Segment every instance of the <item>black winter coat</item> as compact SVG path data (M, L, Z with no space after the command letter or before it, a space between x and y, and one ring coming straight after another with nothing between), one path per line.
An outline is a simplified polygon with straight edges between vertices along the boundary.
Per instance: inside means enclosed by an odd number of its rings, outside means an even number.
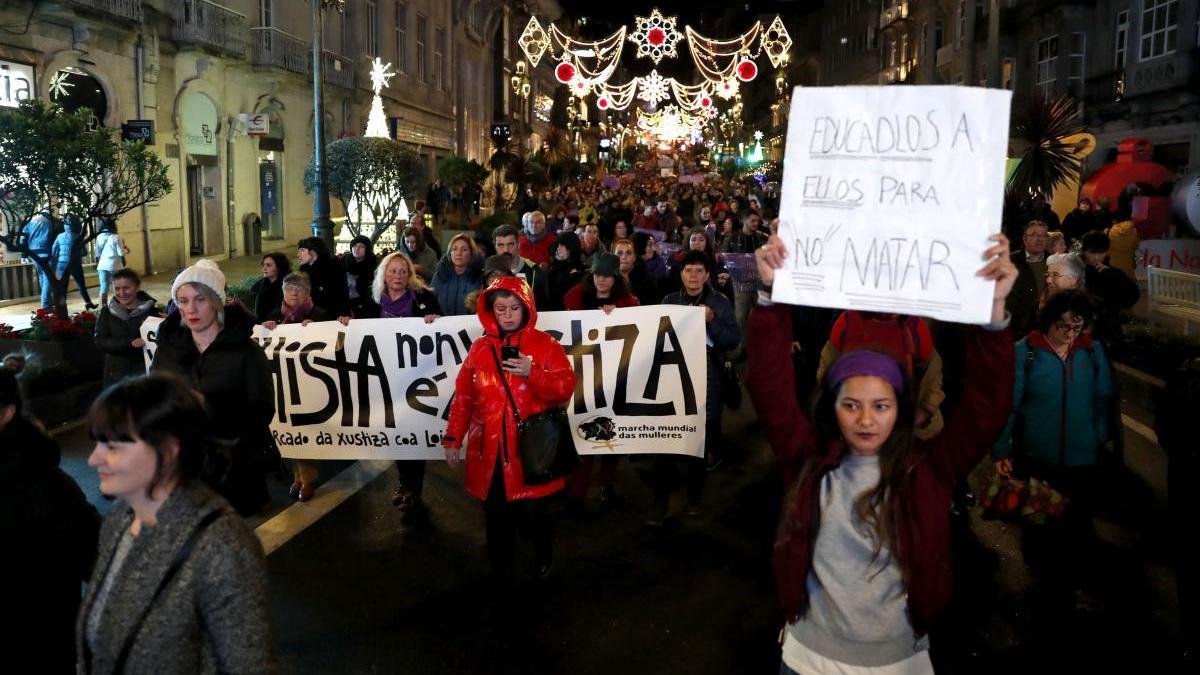
M0 577L6 580L5 606L12 619L0 634L6 672L72 673L75 659L74 624L80 601L80 584L90 577L100 529L100 516L73 480L59 468L59 447L27 419L17 416L0 431L0 541L4 542L4 553L0 557Z
M131 312L113 298L108 305L100 310L95 326L94 335L97 346L105 354L103 384L106 386L127 377L141 375L146 373L143 350L132 346L132 341L139 337L141 327L148 316L159 316L156 307L156 301L146 293L139 291L138 296L139 303Z
M277 466L277 451L268 427L276 408L271 368L263 350L250 336L256 320L239 305L226 305L224 327L203 355L196 348L189 329L182 325L179 313L173 313L159 326L156 355L150 370L170 372L180 375L204 395L210 435L230 442L231 465L228 483L214 486L243 515L255 512L265 496L263 480L267 470Z
M734 312L733 304L722 294L713 289L710 285L705 285L699 297L689 297L684 289L666 295L662 301L662 305L679 305L706 306L712 310L714 318L706 323L707 338L712 344L707 350L708 359L706 413L709 420L719 419L722 405L721 392L721 379L727 352L736 348L740 341L740 334Z
M252 286L251 290L255 298L255 315L259 323L266 321L270 312L280 307L283 301L282 277L279 277L273 282L264 276Z
M335 259L327 260L319 257L315 263L302 265L299 271L309 274L311 285L311 294L313 303L333 316L350 316L346 274L345 269L339 260Z

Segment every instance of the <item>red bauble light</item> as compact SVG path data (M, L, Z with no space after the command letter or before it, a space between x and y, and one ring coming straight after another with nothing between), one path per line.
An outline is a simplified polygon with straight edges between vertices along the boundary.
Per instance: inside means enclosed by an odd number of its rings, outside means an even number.
M653 46L660 46L666 41L666 33L660 28L653 28L647 32L647 39L648 43Z
M567 84L576 76L576 69L571 63L563 62L557 65L554 72L558 82L562 84Z
M736 74L739 79L744 82L748 82L754 79L758 73L758 67L752 60L744 59L737 64L736 70Z
M606 96L601 96L597 98L597 107L602 110L607 110L610 106L610 99Z
M700 106L703 108L709 108L712 104L712 98L706 95L700 98Z

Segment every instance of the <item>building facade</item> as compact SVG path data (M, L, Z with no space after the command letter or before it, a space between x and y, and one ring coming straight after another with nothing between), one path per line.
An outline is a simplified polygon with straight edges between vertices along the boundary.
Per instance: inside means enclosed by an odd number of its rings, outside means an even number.
M17 0L0 5L0 24L27 28L0 33L0 74L17 73L33 81L29 91L0 99L0 105L12 105L29 96L93 110L97 123L115 129L131 119L154 122L156 151L168 167L175 190L160 202L123 216L118 225L130 249L129 263L140 271L172 271L200 257L220 259L253 252L257 221L268 246L283 246L311 233L312 201L303 188L304 174L313 152L312 21L309 3L279 0L68 0L52 3ZM382 96L394 138L413 145L425 160L425 180L412 191L421 199L440 159L455 154L485 162L490 154L487 133L503 71L494 67L496 35L502 37L509 3L495 0L347 0L344 11L324 10L322 28L326 140L363 133L371 99L369 65L377 56L397 71ZM268 124L266 135L248 124L264 117ZM342 207L334 200L335 217Z

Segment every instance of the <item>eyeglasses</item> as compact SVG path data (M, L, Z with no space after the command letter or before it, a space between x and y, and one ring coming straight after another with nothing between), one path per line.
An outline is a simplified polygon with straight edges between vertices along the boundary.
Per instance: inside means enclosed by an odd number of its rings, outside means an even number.
M1077 322L1070 322L1059 320L1054 323L1054 328L1062 332L1071 332L1075 333L1082 332L1086 327L1086 322L1081 321Z

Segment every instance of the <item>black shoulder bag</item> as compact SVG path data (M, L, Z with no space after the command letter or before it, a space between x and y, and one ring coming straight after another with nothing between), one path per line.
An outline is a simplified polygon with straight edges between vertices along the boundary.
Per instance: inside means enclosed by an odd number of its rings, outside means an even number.
M196 543L205 530L223 514L223 509L217 509L207 514L196 526L183 546L179 550L170 567L162 579L150 601L134 623L125 640L114 664L113 673L123 673L137 635L158 598L172 580L189 557Z
M508 385L497 351L492 347L492 352L501 381L513 410L513 416L517 425L519 444L519 453L525 483L531 485L545 484L570 474L582 464L575 447L565 407L559 406L522 419L519 413L515 399Z

